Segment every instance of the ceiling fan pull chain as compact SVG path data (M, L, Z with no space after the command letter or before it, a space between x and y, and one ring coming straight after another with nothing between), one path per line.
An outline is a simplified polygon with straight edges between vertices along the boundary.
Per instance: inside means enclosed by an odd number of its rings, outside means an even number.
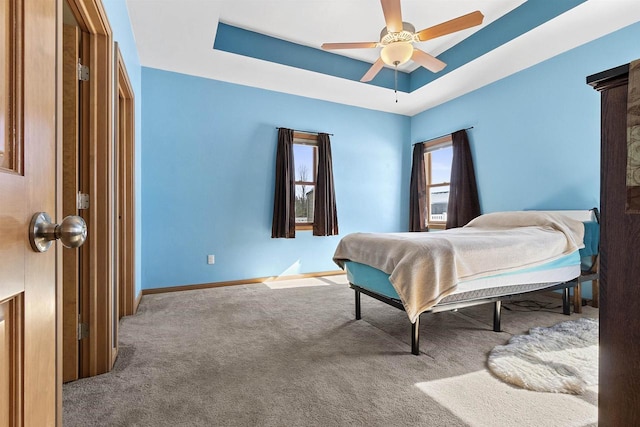
M394 86L394 90L396 98L395 102L398 103L397 88L398 71L397 68L398 64L396 61L395 66L395 70L394 81L395 79Z

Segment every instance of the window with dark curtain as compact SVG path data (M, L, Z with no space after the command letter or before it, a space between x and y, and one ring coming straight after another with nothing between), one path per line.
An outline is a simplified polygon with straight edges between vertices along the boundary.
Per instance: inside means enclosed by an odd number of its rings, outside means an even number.
M424 143L416 143L413 149L413 160L412 165L410 186L409 231L419 232L422 231L428 231L426 220L426 182L424 156Z
M281 128L278 131L278 142L276 160L274 202L272 229L272 238L295 238L295 187L294 183L295 177L295 172L293 154L293 130L289 129Z
M332 164L332 158L329 134L319 133L317 138L318 150L318 166L315 193L314 211L313 236L329 236L338 234L338 225L336 204Z
M460 130L452 134L453 157L452 164L448 207L446 229L464 226L471 220L480 215L480 206L472 157L466 130Z
M318 160L317 134L311 134L294 131L293 148L293 153L295 169L295 203L296 231L307 230L312 230L314 221L314 213Z

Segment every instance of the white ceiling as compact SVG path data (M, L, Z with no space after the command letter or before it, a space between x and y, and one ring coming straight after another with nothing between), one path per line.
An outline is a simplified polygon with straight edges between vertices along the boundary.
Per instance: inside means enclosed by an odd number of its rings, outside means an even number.
M325 42L379 42L381 30L386 26L380 2L373 0L337 0L329 1L305 0L252 1L222 1L219 18L221 21L235 26L318 49ZM443 52L526 1L526 0L405 0L401 3L403 20L414 25L417 31L480 9L485 16L482 25L425 42L415 43L417 47L435 56ZM373 63L378 59L380 48L370 49L336 50L334 53ZM418 67L410 60L405 66L398 69L410 71Z
M380 2L372 0L127 0L131 20L141 62L144 66L367 108L410 116L471 91L640 20L639 0L590 0L551 20L411 93L398 92L399 100L396 104L393 90L212 49L218 21L297 43L318 48L324 42L377 41L384 22ZM521 4L522 0L403 0L402 5L403 19L413 24L419 30L476 10L481 10L485 17L484 26ZM477 27L421 44L420 48L437 56L482 27ZM340 53L370 62L376 61L378 48Z

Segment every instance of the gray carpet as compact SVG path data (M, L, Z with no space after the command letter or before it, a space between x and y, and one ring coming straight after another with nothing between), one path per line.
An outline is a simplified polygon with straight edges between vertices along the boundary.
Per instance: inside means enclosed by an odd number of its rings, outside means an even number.
M363 295L362 300L363 320L353 319L353 294L342 275L324 278L275 282L271 287L260 284L144 296L137 314L121 320L119 355L113 372L67 384L63 388L64 426L444 426L521 425L590 425L596 418L597 390L579 397L524 391L502 383L486 372L486 356L494 346L506 343L512 334L520 334L535 326L549 326L568 319L558 307L549 312L514 306L503 312L503 333L491 331L492 305L479 306L449 313L425 314L421 317L421 356L410 355L409 321L404 313ZM560 299L537 297L544 305L559 306ZM597 317L597 310L585 306L584 316Z

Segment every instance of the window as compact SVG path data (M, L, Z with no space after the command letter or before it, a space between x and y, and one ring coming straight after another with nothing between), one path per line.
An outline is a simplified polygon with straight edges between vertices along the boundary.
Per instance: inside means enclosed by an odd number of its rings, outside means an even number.
M295 238L296 230L312 230L314 236L330 236L338 234L338 225L335 192L334 187L330 135L325 133L311 134L303 132L297 132L287 128L278 128L278 145L276 155L274 199L274 210L272 225L272 238Z
M452 140L450 135L446 136L424 144L425 152L424 156L426 184L427 210L426 220L430 229L444 229L446 225L449 195L449 190L453 153Z
M312 230L314 221L314 208L318 159L317 135L309 134L294 131L293 150L295 173L295 208L296 230Z

